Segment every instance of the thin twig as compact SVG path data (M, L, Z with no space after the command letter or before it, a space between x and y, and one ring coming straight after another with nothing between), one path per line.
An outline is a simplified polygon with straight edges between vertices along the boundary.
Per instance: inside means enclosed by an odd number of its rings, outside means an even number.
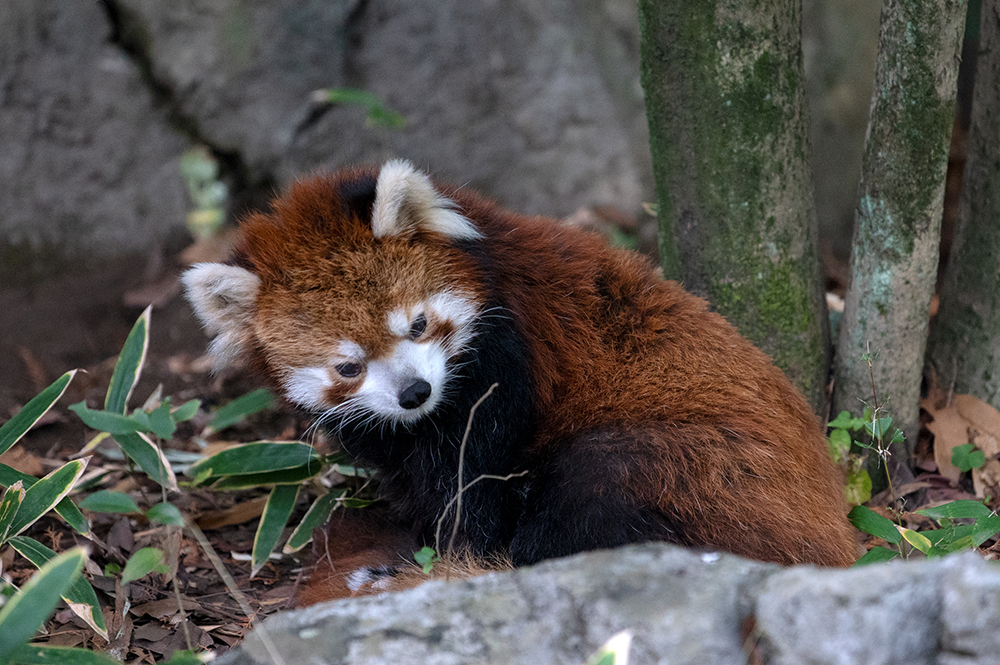
M881 426L879 417L881 409L878 401L870 349L870 340L866 344L867 357L874 403L872 430L873 436L877 437L877 451L883 462L891 499L892 511L896 518L897 524L902 527L902 513L897 507L897 497L894 490L889 465L889 457L891 453L891 441L887 444L883 443L884 433ZM905 561L907 557L905 548L901 542L900 551Z
M498 383L494 382L485 393L471 407L459 451L459 459L455 508L455 516L452 531L448 543L447 552L450 558L455 543L461 518L462 498L464 493L463 478L465 452L475 413L480 405L492 394ZM446 581L450 575L450 566L446 570Z
M192 520L185 520L186 525L194 536L222 579L232 596L240 606L248 620L252 622L255 613L231 576L220 558L200 528ZM256 629L261 641L275 665L286 665L284 661L263 625L257 625Z

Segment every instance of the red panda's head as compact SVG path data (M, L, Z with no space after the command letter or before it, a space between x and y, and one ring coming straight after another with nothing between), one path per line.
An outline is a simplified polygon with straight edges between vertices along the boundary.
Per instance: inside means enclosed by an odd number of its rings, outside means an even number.
M475 267L455 242L477 239L481 234L429 180L405 161L390 161L379 170L353 170L298 183L265 214L254 214L242 224L236 264L196 264L183 277L189 299L208 331L216 336L209 350L218 367L252 354L284 392L289 401L325 415L403 423L413 422L433 411L446 393L455 358L468 346L484 301Z

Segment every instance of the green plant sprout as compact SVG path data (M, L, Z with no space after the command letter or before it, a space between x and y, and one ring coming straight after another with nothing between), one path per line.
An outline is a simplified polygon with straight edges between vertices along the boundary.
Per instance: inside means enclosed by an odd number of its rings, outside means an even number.
M12 587L0 592L0 599L9 598L0 613L0 665L11 653L20 665L51 663L110 663L115 661L83 649L28 645L29 639L39 630L60 597L105 641L109 635L95 590L85 576L59 573L60 585L53 585L50 570L67 559L24 533L49 511L54 511L83 536L90 536L90 524L83 512L138 515L169 528L189 528L202 547L211 547L196 528L169 499L170 494L197 487L225 490L271 486L271 491L254 539L251 558L252 576L258 573L277 546L306 481L316 481L329 470L345 476L367 477L369 472L344 465L342 455L319 455L312 446L298 442L261 441L233 446L208 457L200 454L192 464L188 452L163 449L161 442L172 439L179 423L194 420L202 405L197 399L175 406L170 397L160 397L158 388L142 407L130 410L128 403L141 374L149 342L150 308L137 319L117 359L102 409L92 409L82 402L69 407L87 426L102 432L85 447L83 453L93 452L102 441L112 441L131 470L137 470L160 486L159 501L143 507L123 492L93 487L101 478L79 485L89 457L70 461L43 478L33 477L0 463L0 484L7 488L0 497L0 546L8 545L40 569L19 592ZM309 543L313 530L325 523L335 508L368 506L368 500L350 496L345 488L328 489L317 482L310 484L318 495L282 550L289 555ZM67 372L25 405L14 417L0 426L0 454L13 447L64 393L77 372ZM123 566L111 562L104 571L118 576L121 587L153 573L170 576L164 549L146 546L133 553ZM216 433L274 404L274 397L264 389L239 397L216 411L202 434ZM193 652L180 652L170 661L171 665L184 665L202 662ZM16 599L16 606L44 610L9 618ZM77 505L74 492L90 492ZM113 458L116 449L100 452ZM241 603L249 616L253 612L246 603Z
M892 419L878 402L870 352L861 357L868 363L871 376L874 406L866 409L863 418L855 418L845 411L828 424L832 429L828 440L834 459L848 455L851 439L850 432L862 429L867 433L870 443L853 440L854 445L879 455L886 474L895 520L891 520L862 505L854 505L847 518L861 531L885 540L891 547L875 546L853 565L862 565L890 560L900 557L907 560L911 547L928 557L940 557L960 550L977 548L1000 531L1000 517L978 500L957 500L935 507L914 511L938 522L940 528L921 531L912 530L903 526L901 512L898 508L887 461L893 445L904 442L904 436L898 428L892 428ZM953 453L953 463L964 471L986 462L982 451L974 451L971 443L960 452ZM847 492L850 501L851 492L849 475ZM870 499L871 484L869 479L867 490ZM864 497L862 492L854 498Z

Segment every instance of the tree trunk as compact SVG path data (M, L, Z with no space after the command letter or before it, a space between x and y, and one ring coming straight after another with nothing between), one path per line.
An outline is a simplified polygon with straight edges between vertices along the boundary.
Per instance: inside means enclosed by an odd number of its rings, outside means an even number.
M967 156L958 221L941 297L941 305L929 342L928 359L934 368L940 385L951 386L958 392L972 394L1000 409L1000 105L1000 3L987 1L981 6L980 43L975 76L971 122L967 143Z
M931 300L936 274L948 149L954 115L960 47L965 15L965 2L949 0L885 0L880 20L880 43L854 235L849 284L836 355L834 407L858 412L874 399L868 364L862 357L869 343L874 365L874 383L880 400L908 440L894 449L894 464L907 464L916 438L919 392Z
M801 49L801 8L798 0L771 0L749 3L738 0L693 0L686 2L639 0L642 73L659 207L661 259L666 277L681 280L689 290L704 297L749 339L767 352L818 409L822 402L828 362L829 336L817 257L817 231L809 164Z

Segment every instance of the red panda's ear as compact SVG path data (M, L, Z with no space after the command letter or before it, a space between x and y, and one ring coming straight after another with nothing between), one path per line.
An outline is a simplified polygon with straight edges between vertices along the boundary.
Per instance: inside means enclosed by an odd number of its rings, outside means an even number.
M250 271L238 267L215 263L200 263L193 266L183 274L182 279L188 297L197 315L210 334L217 335L210 347L209 353L219 368L228 364L245 349L251 331L256 299L261 280Z
M410 163L404 160L391 160L382 167L376 184L376 195L372 216L372 231L377 238L401 234L413 229L439 233L453 239L464 240L479 238L483 236L471 221L455 210L455 203L437 192L427 175L414 169Z

